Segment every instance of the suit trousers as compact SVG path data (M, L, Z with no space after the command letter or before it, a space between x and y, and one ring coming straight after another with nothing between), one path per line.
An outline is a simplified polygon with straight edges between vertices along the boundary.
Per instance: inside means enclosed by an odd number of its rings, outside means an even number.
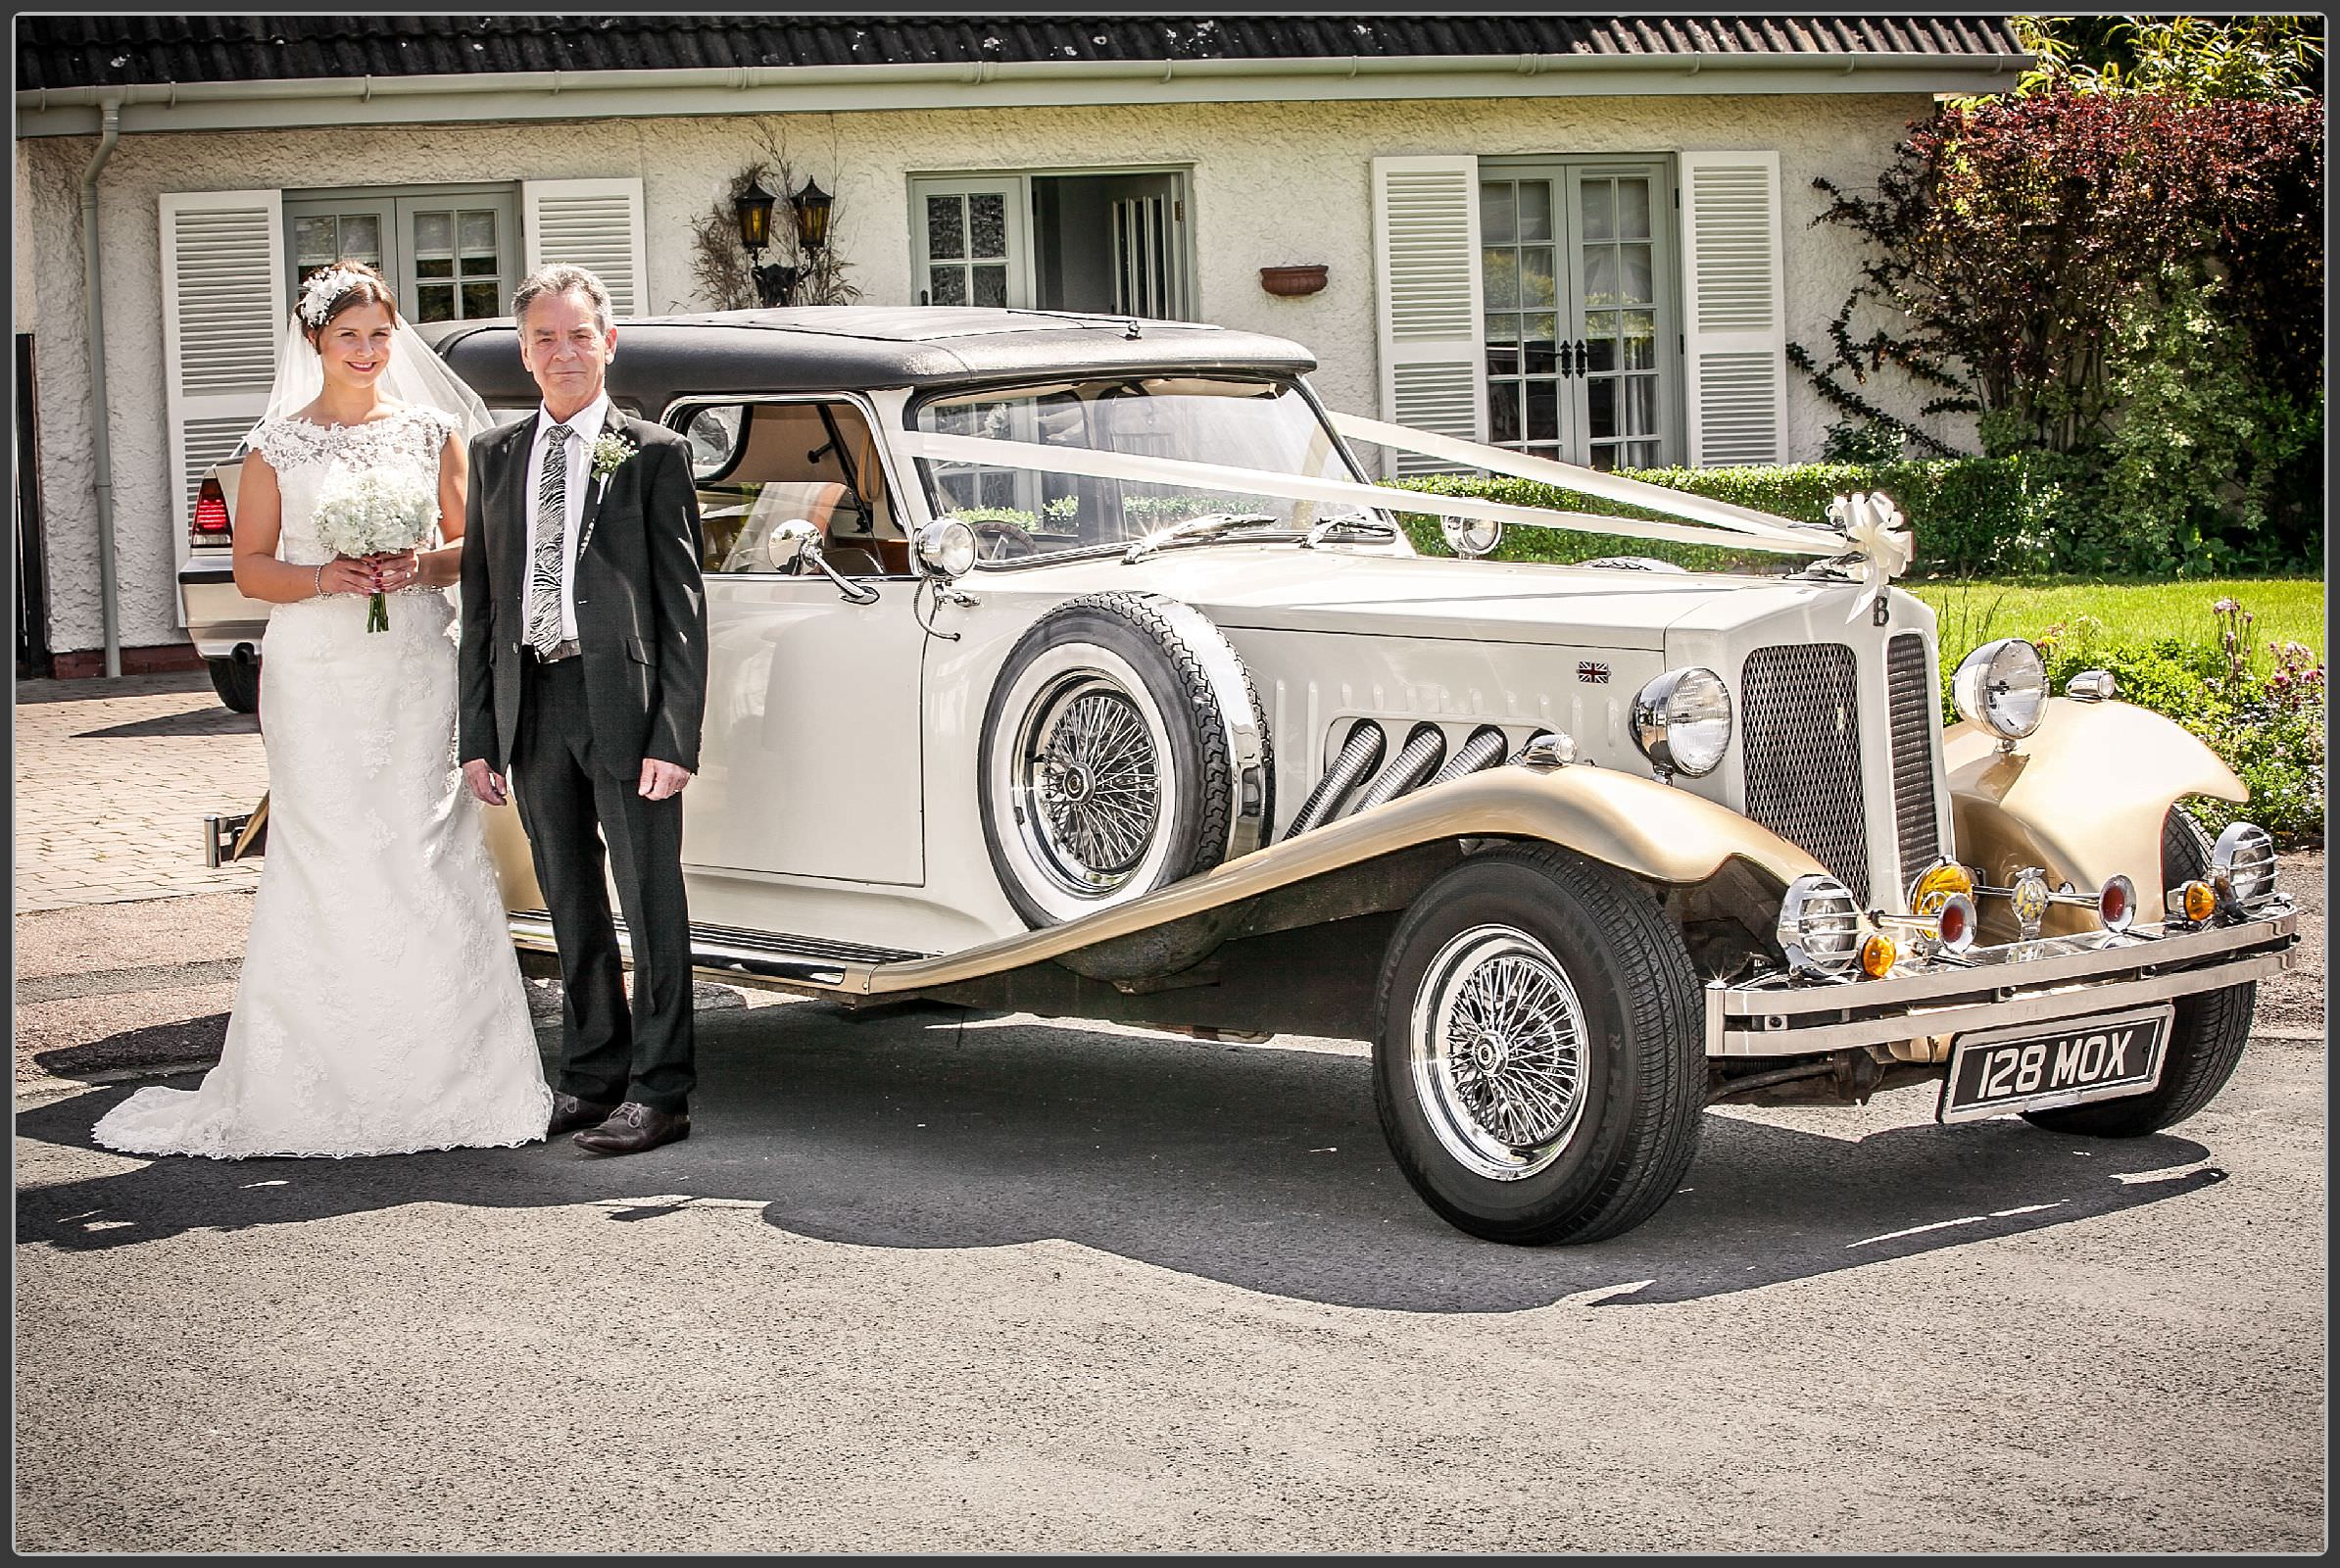
M619 776L595 759L581 657L544 664L523 654L522 701L512 761L512 789L553 925L563 988L561 1092L592 1102L635 1101L666 1112L683 1112L695 1083L695 1041L687 909L680 862L681 796L652 802L639 795L639 775ZM605 848L633 949L634 990L630 1015L622 984L622 966L605 884Z

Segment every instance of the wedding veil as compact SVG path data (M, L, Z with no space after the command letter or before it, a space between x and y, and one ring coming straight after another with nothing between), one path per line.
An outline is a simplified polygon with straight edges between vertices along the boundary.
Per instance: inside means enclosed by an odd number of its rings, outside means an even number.
M465 439L494 423L482 400L447 367L401 315L394 314L390 361L377 384L384 395L400 402L436 408L456 417ZM323 386L320 356L307 343L298 307L288 317L284 336L278 347L275 373L263 418L272 418L295 414L317 397Z

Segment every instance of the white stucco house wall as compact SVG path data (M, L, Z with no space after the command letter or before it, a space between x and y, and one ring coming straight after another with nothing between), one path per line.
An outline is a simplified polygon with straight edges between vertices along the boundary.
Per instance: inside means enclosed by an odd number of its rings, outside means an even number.
M1788 340L1818 347L1863 258L1842 230L1813 227L1816 175L1863 184L1940 93L2005 90L2024 63L2002 20L1553 19L981 20L881 25L869 19L444 19L427 38L361 19L20 19L14 178L17 332L33 340L48 645L62 673L96 672L111 632L125 670L188 662L175 585L197 477L231 449L266 397L277 335L303 268L330 252L374 247L411 316L500 314L519 274L544 260L581 260L610 278L623 316L701 310L692 228L770 141L836 198L831 242L865 303L974 302L1181 317L1281 334L1315 351L1317 387L1333 407L1609 466L1810 460L1835 416L1783 363ZM84 191L93 194L113 537L111 596L102 576ZM1269 293L1262 268L1324 267L1318 292Z

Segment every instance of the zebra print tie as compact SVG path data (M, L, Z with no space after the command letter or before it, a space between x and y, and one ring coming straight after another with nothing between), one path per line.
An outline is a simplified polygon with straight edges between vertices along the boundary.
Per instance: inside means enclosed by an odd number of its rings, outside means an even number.
M572 431L565 423L550 426L537 493L528 592L527 641L541 655L550 655L561 639L561 598L565 538L566 443Z

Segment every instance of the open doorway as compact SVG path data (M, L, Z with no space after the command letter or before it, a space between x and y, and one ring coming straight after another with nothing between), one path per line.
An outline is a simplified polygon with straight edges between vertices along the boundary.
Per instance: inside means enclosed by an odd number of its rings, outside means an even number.
M1182 171L1111 171L912 177L911 184L912 243L918 304L1031 308L1173 319L1193 318L1193 266L1187 174Z

